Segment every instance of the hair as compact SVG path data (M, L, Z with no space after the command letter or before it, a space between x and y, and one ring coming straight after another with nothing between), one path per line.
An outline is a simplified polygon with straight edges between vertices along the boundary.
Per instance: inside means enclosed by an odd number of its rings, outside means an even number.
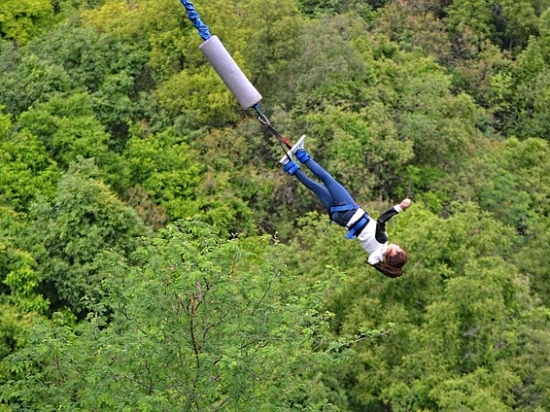
M376 264L374 266L377 270L386 276L391 278L395 278L400 277L403 273L403 267L406 263L408 259L406 252L400 251L392 256L385 256L383 261Z

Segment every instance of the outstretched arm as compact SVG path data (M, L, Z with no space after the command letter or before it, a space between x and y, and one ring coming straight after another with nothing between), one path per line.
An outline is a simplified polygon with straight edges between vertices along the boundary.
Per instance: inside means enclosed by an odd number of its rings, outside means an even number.
M380 229L385 231L385 223L391 219L394 216L402 211L407 209L411 203L410 199L406 198L398 205L396 205L386 211L379 217L377 221Z

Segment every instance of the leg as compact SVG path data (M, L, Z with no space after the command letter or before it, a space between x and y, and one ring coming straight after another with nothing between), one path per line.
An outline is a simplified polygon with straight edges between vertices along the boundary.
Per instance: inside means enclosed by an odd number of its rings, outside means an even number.
M343 186L339 183L323 168L316 162L310 157L305 163L312 173L321 180L328 190L333 200L333 204L354 204L355 202L353 198Z
M298 169L294 174L301 183L307 188L317 195L327 210L328 211L333 204L334 201L330 193L325 186L322 185L309 178L305 173Z
M296 176L299 181L307 188L316 194L323 204L329 213L331 219L340 225L346 227L346 226L355 213L355 208L348 210L330 213L331 206L356 205L350 194L327 172L322 167L309 158L305 163L315 175L323 180L323 185L309 178L293 161L289 161L283 168L285 172Z

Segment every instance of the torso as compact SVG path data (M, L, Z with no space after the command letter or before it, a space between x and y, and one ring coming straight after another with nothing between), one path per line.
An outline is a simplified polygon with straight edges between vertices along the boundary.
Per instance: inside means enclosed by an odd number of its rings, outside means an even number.
M386 244L388 240L387 234L378 230L377 225L378 227L377 221L371 218L368 223L365 227L357 237L360 242L362 247L366 252L370 254Z

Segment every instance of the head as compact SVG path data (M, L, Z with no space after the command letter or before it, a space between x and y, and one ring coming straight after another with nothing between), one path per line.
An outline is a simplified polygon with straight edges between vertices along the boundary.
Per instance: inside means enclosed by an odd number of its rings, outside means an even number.
M393 278L400 277L403 273L403 267L408 259L407 253L399 246L394 244L389 244L386 249L384 256L384 260L373 266L377 269L377 270L386 276Z

